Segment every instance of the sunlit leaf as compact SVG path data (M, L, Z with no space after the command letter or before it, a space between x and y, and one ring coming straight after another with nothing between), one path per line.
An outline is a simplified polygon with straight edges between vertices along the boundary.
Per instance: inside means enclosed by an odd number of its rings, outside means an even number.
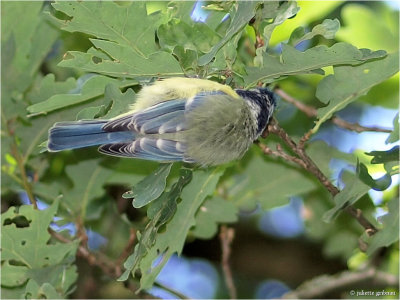
M362 95L366 94L370 88L389 78L399 71L399 58L398 53L394 54L390 54L382 60L376 60L357 66L338 66L334 67L334 74L326 76L319 84L317 88L316 95L322 102L328 105L318 110L318 120L312 131L317 132L322 123L331 118L334 113L342 109Z
M316 2L305 0L307 1L297 1L297 5L300 7L300 11L296 15L296 17L288 20L274 30L270 40L270 45L274 46L289 39L291 33L297 28L301 26L305 26L322 18L325 17L337 7L340 6L343 1L319 1L316 9Z
M238 2L238 6L236 12L231 12L233 16L232 17L232 21L227 31L225 36L215 45L213 47L210 51L199 58L198 64L201 66L208 64L220 49L232 38L241 31L254 15L255 14L255 10L259 3L254 1L242 1Z
M399 51L399 45L398 12L391 11L383 5L380 9L374 9L368 6L352 3L343 7L341 13L343 21L343 25L337 34L337 39L344 41L349 42L358 47L374 49L375 50L382 49L388 51L389 53Z
M394 243L399 240L399 199L395 196L388 204L388 213L382 217L383 228L373 236L368 248L367 253L369 256L374 252L381 247L386 247Z
M399 130L399 112L394 119L393 122L393 130L388 138L387 137L386 143L393 143L399 140L399 135L400 137Z
M158 26L168 21L168 16L159 11L147 16L146 6L144 2L133 2L128 5L121 6L113 2L66 2L60 1L52 4L55 9L73 17L62 25L62 29L71 32L79 31L97 37L90 40L97 49L91 49L86 53L71 50L68 55L73 57L66 57L59 65L65 67L77 68L89 72L93 72L111 76L127 78L153 76L175 76L183 74L179 64L173 56L168 53L159 50L155 40L155 33ZM99 50L106 54L99 55Z
M346 64L355 65L360 64L370 59L379 58L385 56L385 52L381 51L371 52L364 49L358 49L351 45L346 43L337 43L330 47L322 45L311 48L303 52L297 50L291 46L286 44L282 44L282 53L280 57L276 57L264 52L263 57L263 61L264 67L247 67L246 70L248 75L244 77L247 86L251 87L256 85L259 82L272 82L273 80L286 75L305 74L315 72L321 74L325 73L320 68L333 65L341 65Z
M317 25L309 32L305 33L304 28L300 27L293 31L288 42L288 44L292 45L296 45L303 41L308 40L318 35L322 35L325 38L329 39L333 39L336 33L340 27L340 23L338 19L330 20L332 19L325 19L322 23Z

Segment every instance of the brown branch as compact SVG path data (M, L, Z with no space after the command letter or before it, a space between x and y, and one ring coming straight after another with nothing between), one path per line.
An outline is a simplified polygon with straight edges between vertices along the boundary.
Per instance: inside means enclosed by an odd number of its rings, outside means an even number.
M318 167L306 153L304 147L311 133L307 132L300 141L298 146L283 129L278 125L277 121L273 119L268 126L267 131L278 136L297 156L290 156L283 152L282 148L279 145L277 151L273 151L263 144L259 143L258 144L262 151L266 154L271 154L285 159L294 162L315 176L320 182L329 192L332 196L336 196L340 192L338 188L332 184L332 183L322 172ZM371 236L377 232L377 228L364 217L361 210L357 209L350 205L345 208L345 211L357 220L359 224L365 228L367 234Z
M334 292L348 291L350 296L356 296L357 288L367 288L372 290L372 288L382 288L393 287L398 289L399 286L398 277L394 275L376 270L371 268L365 270L356 272L344 271L334 275L323 275L312 279L299 286L296 290L287 293L281 298L290 299L302 299L323 298L328 294Z
M234 284L232 273L229 262L231 251L230 247L232 242L234 238L234 233L235 233L233 228L229 228L225 226L221 226L220 231L220 236L219 234L220 239L222 252L222 256L221 263L225 281L227 287L230 295L230 299L237 299L237 293L236 288Z
M115 274L115 269L114 262L113 262L107 258L104 257L100 258L95 255L88 250L87 248L82 245L79 245L77 252L77 256L78 255L86 259L90 265L94 265L99 267L103 272L113 278L117 278L118 277L116 273ZM49 228L48 230L51 235L55 238L61 242L65 243L69 243L73 241L67 238L55 231Z
M332 116L331 120L334 124L342 128L360 133L361 132L370 131L375 132L379 132L390 133L393 131L385 128L373 127L369 127L363 126L358 123L351 123L344 120L336 116ZM317 109L302 102L289 95L281 89L278 88L273 91L287 102L293 104L297 108L304 113L309 117L317 117Z
M346 129L359 133L367 131L377 132L390 133L392 132L392 130L384 128L374 127L367 127L363 126L358 123L350 123L336 116L332 117L332 122L338 126L343 128Z

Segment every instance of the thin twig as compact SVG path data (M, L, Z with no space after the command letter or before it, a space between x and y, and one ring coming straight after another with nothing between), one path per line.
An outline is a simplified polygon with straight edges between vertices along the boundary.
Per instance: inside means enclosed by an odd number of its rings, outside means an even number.
M344 271L333 275L323 275L312 279L302 284L295 290L285 294L282 298L289 299L306 299L321 298L334 291L336 292L341 291L351 290L349 295L356 296L357 288L367 287L368 288L382 288L393 287L398 289L399 285L398 279L395 275L375 270L373 267L359 272Z
M336 116L332 116L331 120L334 124L345 129L353 131L358 132L358 133L368 131L377 132L392 133L392 130L384 128L374 127L369 127L363 126L358 123L351 123L344 120ZM301 111L305 113L309 117L317 117L317 109L300 101L289 95L281 89L278 88L273 91L287 102L292 104Z
M332 122L338 126L343 128L346 129L354 131L358 133L364 132L367 131L376 132L391 133L392 131L393 130L384 128L376 127L369 127L363 126L358 123L350 123L336 116L332 117Z
M229 228L223 225L220 229L220 236L219 234L220 239L222 252L222 256L221 263L225 281L231 299L237 299L237 293L236 288L234 284L232 273L229 262L231 251L231 244L234 238L234 233L235 233L233 228Z
M265 154L271 154L296 163L316 177L320 182L329 192L332 196L336 196L340 192L338 188L332 184L332 183L322 172L307 154L304 148L305 142L308 138L308 132L302 139L298 146L283 129L279 125L275 119L273 119L268 126L268 132L276 135L298 156L296 157L287 155L282 149L278 147L277 151L273 151L263 144L258 143L259 146ZM379 230L363 216L361 210L357 209L350 205L345 208L345 211L356 219L360 225L364 227L368 235L373 235Z
M77 254L86 259L90 265L94 265L99 267L106 274L113 278L117 278L117 274L115 273L115 269L114 262L113 262L107 258L102 257L101 259L97 257L92 253L85 247L81 245L79 245ZM67 238L55 231L49 228L48 230L51 235L55 238L61 242L65 243L69 243L73 241Z

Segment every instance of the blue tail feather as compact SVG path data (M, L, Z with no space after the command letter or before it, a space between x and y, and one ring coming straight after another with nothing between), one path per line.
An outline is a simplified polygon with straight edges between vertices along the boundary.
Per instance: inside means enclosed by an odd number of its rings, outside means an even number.
M135 140L135 134L130 131L107 132L103 130L103 126L109 121L103 120L98 120L94 121L61 122L54 125L49 131L48 151L58 151L70 149L74 149L92 146L112 143L129 142Z

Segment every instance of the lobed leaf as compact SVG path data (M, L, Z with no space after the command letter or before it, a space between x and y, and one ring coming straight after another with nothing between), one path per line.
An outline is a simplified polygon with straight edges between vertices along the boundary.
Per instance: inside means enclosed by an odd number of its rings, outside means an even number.
M135 208L139 208L144 206L158 198L162 194L165 189L166 185L166 180L171 170L172 164L160 164L158 168L152 173L147 176L133 187L132 186L132 190L123 194L123 197L128 199L133 198L132 204Z
M239 1L237 5L237 9L233 13L231 10L232 21L227 30L225 35L218 43L214 45L210 51L199 58L198 63L199 66L203 66L209 63L215 56L220 49L237 34L240 33L247 23L254 17L256 8L259 6L259 3L255 1Z
M219 197L214 197L210 199L207 199L204 203L200 208L196 215L196 223L195 227L190 231L195 237L203 239L211 239L217 232L219 223L230 223L238 221L238 208L231 202L223 199Z
M270 208L287 204L291 196L299 195L311 191L316 187L316 183L311 179L307 177L300 171L293 168L289 165L266 158L259 155L255 155L248 161L243 161L243 167L239 167L232 176L232 179L225 183L223 187L227 190L228 199L233 201L234 205L240 208L254 209L258 203L264 209L270 209Z
M178 205L174 217L166 224L165 231L158 233L154 244L149 248L147 253L140 262L140 268L142 275L140 282L141 283L140 290L150 288L162 268L171 256L175 253L180 254L182 250L187 234L191 227L195 225L195 216L199 208L202 204L205 198L213 192L219 179L223 172L223 168L219 167L209 170L198 170L193 173L193 178L190 183L186 185L181 194L181 201Z
M324 103L328 105L319 109L317 114L318 120L312 130L313 133L317 132L322 124L327 120L331 118L334 113L342 109L359 97L366 94L372 87L388 79L399 71L399 53L388 54L384 59L370 61L358 66L338 66L334 67L334 74L326 76L317 86L316 96Z
M181 194L182 190L192 178L192 172L187 169L181 169L180 176L178 180L174 183L169 191L164 193L149 206L147 213L150 220L145 229L138 234L138 243L133 252L124 263L125 271L118 280L127 280L130 273L135 274L143 257L147 255L149 249L154 245L158 230L167 222L168 222L175 213L177 206L177 201Z
M344 176L343 180L345 183L345 188L337 194L334 198L335 206L324 214L322 218L325 222L329 222L338 216L339 213L348 206L352 205L356 202L369 191L371 187L361 181L357 175L346 172L346 176Z
M346 43L337 43L330 47L322 45L314 47L302 52L287 44L282 44L282 53L280 57L276 57L264 52L263 55L263 67L246 67L247 74L244 78L247 87L255 86L259 82L264 82L268 83L282 76L291 75L313 73L317 73L322 74L320 68L328 66L342 65L344 64L357 65L371 59L380 58L387 54L383 51L370 52L364 49L358 49L351 45Z
M340 27L340 23L338 19L330 20L332 19L325 19L322 23L315 26L313 28L310 32L305 33L304 27L299 27L293 31L289 39L288 44L295 46L304 41L309 40L318 35L320 35L327 39L333 39L336 33Z
M388 213L382 217L382 222L384 226L382 229L373 236L371 241L367 250L367 254L370 255L374 253L377 249L383 247L387 247L394 243L396 243L399 239L399 201L398 197L394 197L388 204Z
M48 228L53 219L58 207L58 201L54 201L52 205L45 210L40 211L34 209L32 205L23 205L19 207L10 207L6 212L2 214L2 235L1 239L2 245L2 285L10 287L20 286L28 281L26 288L26 293L30 292L31 281L33 280L37 285L47 284L45 293L50 292L47 288L51 289L57 288L57 297L65 296L77 278L76 268L71 265L78 246L78 241L64 244L60 243L53 244L49 244L50 235L48 232Z
M52 5L57 10L62 12L71 17L61 28L71 32L79 31L97 37L90 40L97 49L91 49L86 53L71 50L69 54L73 58L67 58L60 62L58 66L76 68L89 72L93 72L115 77L130 78L134 77L171 76L184 75L175 58L170 54L159 50L158 46L155 41L155 32L160 25L168 21L168 14L162 14L158 11L150 15L147 14L145 2L133 2L128 5L121 6L113 2L68 2L58 1Z
M109 84L115 84L120 88L124 88L129 86L136 85L138 82L134 80L120 80L95 74L85 74L77 80L70 79L66 81L74 85L74 87L65 93L59 93L52 95L47 99L27 107L28 112L32 115L43 114L69 106L76 105L104 94L105 87ZM48 79L54 81L54 75L50 74Z
M10 117L23 112L22 107L15 104L23 101L23 94L31 85L40 66L48 53L51 49L59 34L57 30L46 22L42 17L42 11L43 3L39 2L31 2L27 3L19 2L5 2L0 4L2 8L1 29L2 65L1 71L2 73L2 109L6 117ZM20 20L23 15L23 21Z
M393 130L390 134L386 141L386 144L393 143L399 140L400 135L399 132L399 114L398 112L396 116L393 120Z

